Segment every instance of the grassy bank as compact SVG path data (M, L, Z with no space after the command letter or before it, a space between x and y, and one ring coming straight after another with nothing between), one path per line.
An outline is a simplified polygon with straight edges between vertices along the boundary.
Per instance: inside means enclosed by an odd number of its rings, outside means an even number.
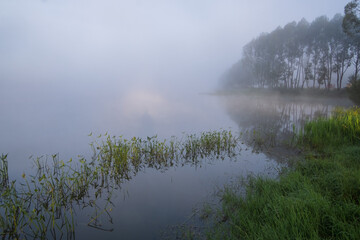
M294 168L283 174L276 180L257 178L251 178L247 185L247 194L243 197L234 189L228 190L223 197L223 206L219 215L219 220L216 225L208 234L208 239L360 239L360 109L336 110L331 118L318 120L307 123L303 131L299 133L299 145L309 150L303 161L299 161Z

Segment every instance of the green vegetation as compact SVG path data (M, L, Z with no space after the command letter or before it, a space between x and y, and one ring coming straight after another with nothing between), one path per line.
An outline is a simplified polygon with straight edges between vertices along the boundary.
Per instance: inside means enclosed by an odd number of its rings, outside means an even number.
M308 144L312 147L319 151L323 150L328 152L335 147L345 145L345 146L352 145L360 144L360 109L356 108L348 110L344 110L339 108L334 111L332 116L328 119L324 118L320 118L307 123L299 134L299 141L304 144Z
M128 180L143 168L148 167L146 168L164 169L172 166L188 164L192 164L196 165L201 164L200 160L204 158L208 160L229 157L234 157L240 150L239 141L239 137L234 136L231 131L224 130L220 131L205 132L198 136L194 134L184 136L180 139L173 137L169 139L160 140L155 136L144 139L138 138L125 139L122 137L113 137L107 136L106 140L97 146L100 151L97 157L104 178L111 178L117 184L124 180Z
M309 122L305 125L304 130L300 132L298 140L300 146L308 148L314 153L308 153L303 161L299 161L294 168L281 175L277 180L255 177L251 178L246 185L246 194L239 194L237 189L231 188L227 190L223 197L223 205L214 228L208 234L208 239L360 239L360 109L355 108L348 110L337 109L329 119L321 119Z
M81 158L76 162L71 159L67 162L61 161L58 155L51 156L52 164L48 164L45 160L38 158L35 161L36 170L34 175L22 174L22 182L9 181L7 155L1 155L0 162L0 219L1 239L19 239L75 238L76 209L92 208L93 212L87 225L95 228L108 231L113 230L103 228L98 219L105 216L111 221L110 211L112 206L111 201L112 191L120 186L122 182L129 179L145 167L150 168L162 169L179 164L201 164L200 159L205 159L233 157L239 152L239 140L229 131L224 131L205 132L200 135L186 135L182 139L172 138L168 140L159 140L156 136L144 139L136 138L128 139L112 137L106 135L106 139L99 143L93 143L94 156L91 161Z
M87 163L85 159L79 159L80 166L71 166L71 160L66 163L59 161L58 155L52 155L52 166L38 158L35 160L36 170L36 174L27 176L23 172L22 177L23 181L18 185L14 179L9 184L7 164L7 155L1 157L2 172L2 183L0 191L0 227L2 230L1 235L2 239L35 238L45 239L50 237L55 239L65 237L71 239L75 237L74 211L77 206L84 208L95 203L98 197L89 196L91 188L101 192L101 189L96 187L96 181L98 168L93 168Z

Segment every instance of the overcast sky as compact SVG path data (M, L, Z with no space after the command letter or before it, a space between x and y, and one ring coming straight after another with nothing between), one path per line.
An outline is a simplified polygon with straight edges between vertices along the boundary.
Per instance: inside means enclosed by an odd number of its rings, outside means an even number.
M199 0L165 1L151 0L133 0L129 1L113 0L0 0L0 81L29 82L33 84L58 84L62 86L78 86L75 84L96 88L104 84L115 85L119 87L129 87L158 88L183 87L191 83L197 91L210 89L215 86L218 76L240 58L242 46L262 32L268 32L293 20L298 21L304 17L309 21L321 15L326 15L331 18L335 13L341 13L348 0Z

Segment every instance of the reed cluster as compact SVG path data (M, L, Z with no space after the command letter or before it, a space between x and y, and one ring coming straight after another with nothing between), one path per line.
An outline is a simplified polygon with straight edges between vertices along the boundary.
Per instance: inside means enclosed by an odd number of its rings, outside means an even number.
M128 180L140 170L146 168L164 169L175 165L192 164L200 164L202 159L223 159L226 157L234 157L240 150L239 137L233 135L231 131L226 130L221 131L205 132L198 135L194 134L190 135L186 135L181 138L171 137L170 139L160 140L157 136L149 137L143 139L134 137L130 139L126 139L122 137L112 137L106 134L106 140L97 145L99 152L97 158L103 177L111 177L117 181L114 182L121 182L121 180Z
M1 155L0 162L0 220L1 238L6 239L51 239L66 238L71 239L75 237L75 215L76 209L92 208L94 212L87 225L103 230L112 230L102 228L98 221L101 215L106 215L111 222L110 212L112 191L120 186L122 182L130 179L142 169L147 168L165 169L178 164L201 164L200 159L234 157L238 150L238 139L228 130L201 133L200 137L196 135L187 135L179 139L173 137L167 140L161 140L156 136L143 139L134 137L130 139L111 137L106 134L104 139L99 143L95 142L91 144L95 153L89 162L81 156L76 162L71 159L66 162L60 160L58 154L53 155L48 159L38 158L34 159L35 167L35 172L32 176L23 173L21 181L9 181L7 155ZM97 204L98 200L102 201L102 206Z
M14 180L7 184L3 184L0 193L0 225L2 238L17 239L46 239L50 237L54 239L61 238L73 239L75 235L74 213L76 206L86 207L97 200L98 196L91 196L89 191L93 190L102 191L96 183L97 179L97 168L94 168L87 163L85 159L79 159L78 164L71 164L72 160L65 163L59 160L59 155L51 155L51 165L39 158L35 159L36 174L27 176L24 172L22 175L22 180L19 184ZM7 162L6 156L2 156L0 165L6 166Z

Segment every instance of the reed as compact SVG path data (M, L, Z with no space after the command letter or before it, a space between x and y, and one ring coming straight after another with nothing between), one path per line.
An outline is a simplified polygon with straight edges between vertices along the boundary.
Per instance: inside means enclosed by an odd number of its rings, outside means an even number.
M98 146L99 152L97 160L104 174L111 177L128 180L131 178L131 173L135 174L141 169L145 167L152 168L161 169L180 164L190 163L195 164L199 164L200 159L211 158L217 158L234 157L240 150L239 141L239 137L234 136L231 131L223 130L221 131L205 132L198 135L194 134L186 135L179 139L174 137L167 140L160 140L157 136L149 137L144 139L138 138L124 139L122 136L118 137L106 135L106 139L101 142Z
M4 189L6 189L9 185L8 167L7 154L6 155L2 154L0 157L0 192Z
M66 163L59 160L58 155L51 155L51 165L39 158L34 159L36 170L36 174L27 176L24 172L22 176L23 180L20 184L16 184L16 181L12 181L7 188L3 189L0 198L0 224L2 238L33 238L46 239L50 237L55 239L65 237L69 239L75 238L75 227L74 218L75 206L79 206L86 207L97 200L98 196L90 196L91 189L100 190L97 183L97 168L89 165L84 158L80 158L77 166L71 165L72 160ZM2 158L2 164L4 164L6 158Z
M1 155L0 162L0 220L1 238L6 239L24 239L28 238L39 239L75 238L75 231L76 225L74 220L76 209L89 207L94 209L94 213L89 221L88 225L102 230L111 231L111 229L103 229L98 223L101 216L106 216L111 222L110 210L112 191L120 187L122 182L130 179L142 169L147 168L165 169L178 164L201 164L200 159L235 157L239 150L239 138L233 135L231 131L221 130L223 131L205 132L199 135L186 135L179 139L174 137L162 140L155 136L143 139L137 138L126 139L121 136L115 138L105 133L105 138L99 143L95 142L91 144L94 154L90 162L81 156L76 162L71 159L66 162L60 160L58 154L53 155L49 158L34 158L35 175L22 174L22 181L18 182L9 180L8 172L7 155ZM100 207L96 202L100 199L105 200L105 206Z

